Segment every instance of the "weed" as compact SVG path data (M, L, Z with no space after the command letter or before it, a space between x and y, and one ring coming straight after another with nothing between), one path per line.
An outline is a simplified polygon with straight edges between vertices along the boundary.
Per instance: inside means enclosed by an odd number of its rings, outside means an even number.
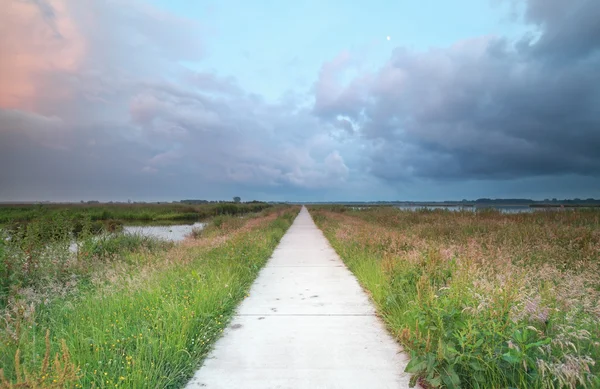
M13 376L17 378L12 382L5 377L3 369L0 368L0 389L39 389L73 387L79 378L79 370L77 366L71 362L69 351L64 340L61 343L61 352L56 354L53 363L50 362L50 333L48 329L45 336L45 350L44 357L39 368L34 371L30 371L21 365L21 354L19 349L15 352L14 361L14 372Z

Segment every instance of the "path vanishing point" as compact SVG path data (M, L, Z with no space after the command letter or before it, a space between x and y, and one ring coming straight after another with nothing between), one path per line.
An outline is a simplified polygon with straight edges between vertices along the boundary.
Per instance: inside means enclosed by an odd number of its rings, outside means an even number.
M407 360L400 347L386 331L368 297L313 221L306 208L303 208L283 238L250 290L250 296L238 307L236 315L203 364L186 387L206 389L230 388L408 388L409 376L404 370Z

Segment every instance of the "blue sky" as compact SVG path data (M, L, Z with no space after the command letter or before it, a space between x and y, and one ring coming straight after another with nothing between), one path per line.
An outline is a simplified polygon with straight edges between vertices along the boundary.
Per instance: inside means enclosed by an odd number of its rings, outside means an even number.
M600 197L600 152L600 3L592 0L388 1L196 1L22 0L10 0L0 17L0 167L0 200L176 200L182 198L288 200L438 200L488 197L567 198Z
M426 50L437 47L444 47L471 37L490 35L517 37L527 29L511 14L512 8L509 2L464 1L442 2L432 0L418 1L321 1L315 0L287 2L283 1L244 2L230 0L215 2L178 1L157 1L156 5L199 21L205 34L205 56L201 61L184 64L195 70L214 72L224 76L233 76L245 90L258 94L270 101L275 101L288 92L305 93L311 88L324 61L344 51L352 52L363 69L374 70L387 60L396 46L414 50Z

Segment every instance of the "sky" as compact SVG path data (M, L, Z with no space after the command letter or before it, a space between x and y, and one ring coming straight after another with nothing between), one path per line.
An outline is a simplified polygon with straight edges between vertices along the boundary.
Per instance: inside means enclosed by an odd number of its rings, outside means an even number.
M450 2L394 0L198 1L184 0L5 0L0 18L0 201L48 201L111 200L166 201L184 199L231 199L277 201L457 200L482 198L600 198L600 3L596 0L458 0Z

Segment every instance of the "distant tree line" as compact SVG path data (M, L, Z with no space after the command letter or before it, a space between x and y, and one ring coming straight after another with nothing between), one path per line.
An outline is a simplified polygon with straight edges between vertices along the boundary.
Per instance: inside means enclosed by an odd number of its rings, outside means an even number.
M355 205L365 204L380 205L523 205L540 206L547 205L551 206L568 205L587 205L600 206L600 199L589 198L585 199L576 198L572 199L559 199L555 198L551 199L537 200L521 198L504 198L498 199L480 198L475 200L469 200L465 199L461 200L433 201L404 201L400 200L390 201L338 201L302 202L298 203L311 204L332 204Z
M179 203L192 205L195 204L206 204L210 203L212 204L227 203L231 203L232 201L228 201L220 200L214 201L195 199L187 199L185 200L180 200ZM253 200L251 201L247 201L244 203L248 204L252 204L265 203L262 201ZM232 198L234 203L239 203L241 202L241 198L236 196L236 197Z
M558 198L540 200L524 199L514 198L516 199L497 199L481 198L474 201L462 200L463 204L464 202L471 203L469 202L488 204L531 204L600 204L600 199L589 198L585 199L573 198L575 199L556 199Z

